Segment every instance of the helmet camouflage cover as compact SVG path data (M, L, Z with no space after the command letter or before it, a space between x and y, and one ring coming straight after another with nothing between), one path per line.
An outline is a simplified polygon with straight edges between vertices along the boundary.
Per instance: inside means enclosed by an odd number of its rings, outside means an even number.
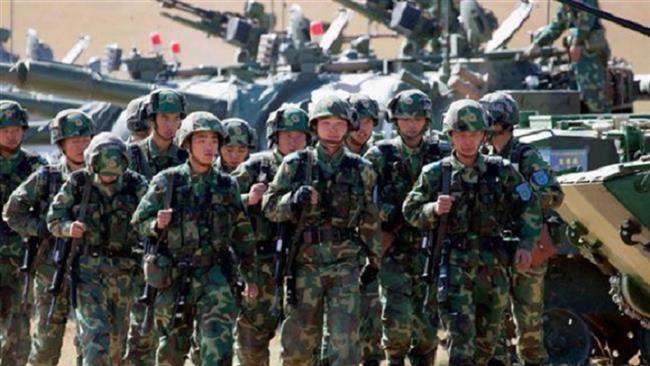
M149 117L153 117L154 114L159 113L180 113L182 118L184 118L186 114L186 103L184 95L180 92L173 89L166 88L162 88L152 91L149 95L147 105L147 109Z
M20 104L14 101L8 100L0 100L0 128L9 127L21 127L25 129L29 128L28 121L28 117L27 113Z
M401 92L394 96L389 102L387 106L390 121L394 122L399 118L412 118L425 117L430 123L432 119L432 110L433 108L431 99L426 94L419 90L415 89L409 89Z
M227 137L224 142L224 146L233 145L242 145L247 146L250 150L254 150L256 146L257 135L255 130L251 127L249 123L242 119L236 118L228 118L222 122L227 132Z
M366 95L362 94L353 94L349 96L348 101L352 107L356 110L358 119L360 120L364 118L371 118L373 121L375 126L377 126L379 122L379 108L377 102Z
M505 92L497 91L483 96L479 101L484 108L487 116L487 123L491 126L496 123L500 123L513 126L517 125L519 122L519 105L511 95Z
M270 114L266 124L266 136L269 141L272 140L277 132L284 131L288 132L293 131L303 132L309 135L311 131L309 127L309 117L304 110L296 106L288 106L282 107Z
M191 113L186 117L183 120L179 129L176 134L177 145L186 149L190 148L186 144L193 133L206 131L211 132L216 132L219 136L220 143L222 143L228 135L221 122L218 118L211 113L200 111Z
M94 136L94 128L92 119L85 113L79 110L71 109L67 109L58 113L50 123L51 144L55 144L67 138L74 137L79 137L83 136L90 137Z
M327 117L337 117L347 121L349 124L350 130L353 131L358 129L358 122L357 113L347 101L333 94L331 94L322 98L311 106L309 116L309 126L315 129L314 123L320 118Z
M486 131L487 129L486 118L485 113L480 103L469 99L465 99L452 102L444 116L443 124L444 126L444 131L448 133L452 131L465 132Z
M128 129L132 132L136 132L145 131L149 130L150 126L150 122L146 114L146 105L148 101L148 96L144 96L131 100L128 104L125 110L125 116Z
M113 134L109 132L102 132L95 136L86 150L84 154L87 165L90 172L100 175L109 176L121 176L127 169L129 165L129 156L126 145L123 141Z

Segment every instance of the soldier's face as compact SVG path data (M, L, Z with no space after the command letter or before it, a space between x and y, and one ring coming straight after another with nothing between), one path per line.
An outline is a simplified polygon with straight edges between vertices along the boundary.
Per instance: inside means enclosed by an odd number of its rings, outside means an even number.
M192 134L190 149L191 155L194 160L203 165L211 165L219 150L219 141L217 132L203 131Z
M221 147L220 152L223 163L228 167L235 170L238 166L246 160L249 154L249 147L242 145L230 145Z
M98 175L100 181L105 184L110 184L115 182L118 178L119 177L114 176Z
M64 139L61 143L61 148L67 159L76 164L80 164L84 162L84 157L83 155L84 151L88 146L91 140L91 137L85 136L78 136Z
M283 156L305 148L307 144L307 136L304 132L296 131L280 131L277 136L278 140L278 150Z
M424 132L424 128L428 120L424 117L415 117L413 118L398 118L397 123L399 130L400 135L407 138L416 138Z
M457 154L461 156L466 158L470 158L474 157L478 154L478 150L483 141L485 136L485 132L481 131L465 132L455 131L451 133L451 140L454 148Z
M342 118L330 116L331 117L325 117L318 120L316 129L319 141L323 143L330 144L341 144L344 138L348 131L348 122Z
M163 139L168 141L173 139L176 133L180 126L181 122L180 113L156 113L155 118L155 129L157 134Z
M368 117L363 117L359 122L360 125L358 130L350 133L350 137L356 144L361 145L365 144L371 136L374 126L374 121Z
M490 143L494 146L499 150L507 144L511 137L512 133L510 129L504 129L502 124L496 123L490 128L489 139Z
M0 149L9 152L13 152L21 145L24 133L23 128L18 126L12 126L8 127L0 128Z

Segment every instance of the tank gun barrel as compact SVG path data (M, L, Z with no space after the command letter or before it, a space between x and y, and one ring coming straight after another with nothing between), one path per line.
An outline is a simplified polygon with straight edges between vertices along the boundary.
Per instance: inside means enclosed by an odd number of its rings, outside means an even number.
M611 13L594 7L578 1L572 0L555 0L563 4L570 6L579 10L587 12L601 18L608 20L617 24L623 27L637 32L650 37L650 28L643 25L639 23L623 18L617 16Z
M373 8L366 5L361 4L353 0L333 0L336 2L349 9L362 15L372 21L380 23L386 26L386 27L390 27L391 23L391 15L389 11L377 7Z
M66 109L77 109L82 107L84 103L83 102L71 99L57 97L52 95L30 92L26 92L14 90L6 90L2 89L0 92L0 99L7 99L15 101L28 110L30 116L33 114L37 114L46 117L52 117L61 110Z

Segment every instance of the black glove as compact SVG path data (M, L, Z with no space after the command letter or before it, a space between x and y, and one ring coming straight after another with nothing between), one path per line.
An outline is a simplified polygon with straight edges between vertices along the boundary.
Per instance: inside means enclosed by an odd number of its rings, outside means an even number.
M359 281L362 289L364 288L371 283L377 278L378 270L374 265L370 264L366 264L362 269L360 275Z
M293 194L291 198L291 203L295 206L302 206L306 205L311 202L312 188L306 185L302 185Z

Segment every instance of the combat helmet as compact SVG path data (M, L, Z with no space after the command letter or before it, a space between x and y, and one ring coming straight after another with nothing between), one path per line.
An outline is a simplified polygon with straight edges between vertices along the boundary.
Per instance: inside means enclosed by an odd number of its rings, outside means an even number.
M429 123L432 121L432 110L433 108L431 99L426 94L419 90L415 89L408 89L400 92L391 99L387 105L387 109L389 121L395 123L398 118L413 118L422 117L426 118Z
M333 94L331 94L322 98L315 103L311 105L309 116L309 125L312 131L316 131L314 123L320 118L327 117L338 117L348 122L349 128L348 132L358 130L359 125L356 111L352 107L347 101Z
M80 110L72 109L67 109L59 112L51 121L49 126L50 130L51 143L56 144L67 138L74 137L92 137L95 133L93 121L90 116Z
M150 128L150 121L147 117L147 103L149 99L149 96L142 96L137 98L130 101L127 106L125 110L125 116L128 130L132 132L148 131Z
M224 146L233 145L242 145L246 146L251 150L255 150L256 146L257 136L256 131L251 127L249 123L242 119L238 118L229 118L222 121L222 123L226 130L227 136L224 141Z
M304 110L296 106L288 105L281 108L271 113L266 123L266 137L270 145L277 143L277 133L281 131L289 132L290 131L296 131L305 133L308 137L311 136L311 131L309 125L309 116Z
M488 126L491 126L497 123L503 124L507 126L516 126L519 122L519 105L511 95L505 92L497 91L483 96L479 101L486 113Z
M93 138L84 153L85 160L89 171L95 174L107 176L121 176L127 169L129 165L129 156L125 143L115 135L109 132L101 132Z
M468 99L465 99L452 102L444 116L443 125L443 129L445 133L449 133L453 131L464 132L485 131L487 130L486 117L485 113L480 103L476 101Z
M221 121L211 113L202 111L191 113L184 118L179 129L176 134L177 145L185 149L189 149L189 139L193 133L205 131L216 132L219 137L220 146L228 135Z
M180 92L173 89L165 88L161 88L153 91L148 95L148 99L146 103L147 118L153 119L156 113L180 113L181 118L185 118L186 114L186 100L184 95Z
M14 101L8 100L0 100L0 128L9 127L22 127L24 130L29 128L28 121L28 116L26 110L22 108L20 104Z
M364 94L351 94L347 100L357 113L358 119L369 118L373 120L374 126L378 125L380 120L379 115L379 107L377 101L371 98Z

